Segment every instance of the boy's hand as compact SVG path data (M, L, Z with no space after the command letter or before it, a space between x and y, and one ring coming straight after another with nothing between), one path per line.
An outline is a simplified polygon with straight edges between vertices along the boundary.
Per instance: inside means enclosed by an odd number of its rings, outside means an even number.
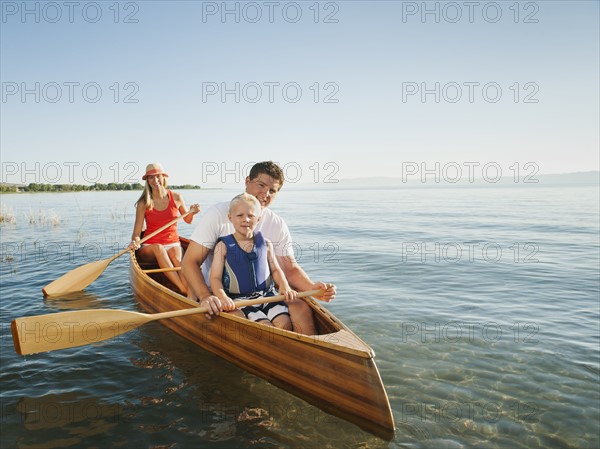
M288 288L282 289L280 290L280 294L284 295L285 296L284 301L289 302L296 300L298 297L298 293L294 290L289 287Z
M227 311L231 311L236 309L235 303L230 297L226 296L223 298L221 298L222 306L222 310Z

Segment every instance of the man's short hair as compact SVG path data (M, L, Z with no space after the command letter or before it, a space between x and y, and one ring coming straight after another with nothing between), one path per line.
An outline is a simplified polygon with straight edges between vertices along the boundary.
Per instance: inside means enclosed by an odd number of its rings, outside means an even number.
M256 179L260 174L265 174L278 181L280 185L280 190L283 185L285 180L283 170L275 163L271 161L265 161L254 164L250 170L249 175L249 179L252 180Z

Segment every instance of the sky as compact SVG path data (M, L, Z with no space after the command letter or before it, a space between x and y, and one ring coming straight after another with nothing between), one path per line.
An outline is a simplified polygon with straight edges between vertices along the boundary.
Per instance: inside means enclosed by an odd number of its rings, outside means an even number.
M400 1L268 1L246 2L158 1L1 2L0 74L2 85L0 128L2 182L27 184L31 182L62 183L137 182L150 162L162 162L173 184L215 185L242 182L253 162L272 159L284 167L287 178L298 183L319 183L363 177L388 177L415 179L424 176L454 179L578 172L599 169L599 1L404 2Z

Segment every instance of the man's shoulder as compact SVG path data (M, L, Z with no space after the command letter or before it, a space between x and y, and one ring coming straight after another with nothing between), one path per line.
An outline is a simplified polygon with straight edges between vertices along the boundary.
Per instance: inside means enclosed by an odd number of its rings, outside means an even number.
M267 209L264 209L261 218L261 220L275 223L281 223L285 224L285 220L280 216L269 208L265 208Z
M228 208L229 202L227 201L223 201L214 204L211 206L210 206L208 210L215 209L220 211L224 209L227 210Z
M226 202L215 204L207 209L202 216L198 224L192 234L191 239L209 248L213 248L219 236L228 234L227 230L227 226L229 222L227 214L228 214L228 203Z
M289 234L289 230L287 225L284 219L274 212L267 208L263 212L261 219L262 224L260 228L264 236L272 239L273 240L279 240L275 238L276 236L280 237L282 232L284 234Z
M228 211L228 207L229 203L225 201L226 202L223 202L217 203L209 207L204 214L204 217L212 216L213 217L221 217L222 219L223 215L227 220Z

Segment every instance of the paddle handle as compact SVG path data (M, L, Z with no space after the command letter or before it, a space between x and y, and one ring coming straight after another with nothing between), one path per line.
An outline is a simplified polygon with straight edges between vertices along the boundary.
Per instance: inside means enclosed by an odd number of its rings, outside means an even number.
M145 314L149 321L164 319L200 313L205 313L210 310L206 307L196 307L198 308L184 309L155 314ZM262 297L254 299L234 301L236 308L239 308L253 305L265 303L277 302L286 299L285 295L280 294L270 297ZM298 293L298 297L300 298L308 296L313 296L323 294L323 290L312 290Z
M188 215L192 214L191 210L186 213L175 218L155 231L141 239L139 243L141 244L163 231L174 224L180 219L184 218ZM118 258L130 250L129 248L126 248L111 258L111 261Z

